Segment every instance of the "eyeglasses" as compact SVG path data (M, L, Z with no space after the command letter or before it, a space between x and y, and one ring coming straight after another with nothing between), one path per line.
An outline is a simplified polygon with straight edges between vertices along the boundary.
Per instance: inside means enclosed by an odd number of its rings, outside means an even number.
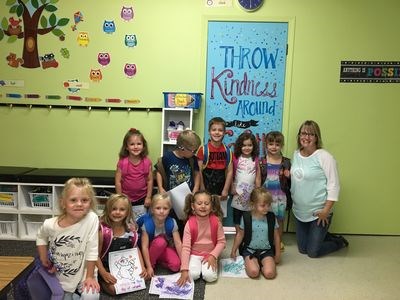
M306 137L306 136L310 137L314 137L317 135L315 133L301 132L300 131L300 136L302 137Z
M193 150L189 149L185 147L178 147L182 150L185 150L192 153L192 154L196 154L197 153L197 149Z

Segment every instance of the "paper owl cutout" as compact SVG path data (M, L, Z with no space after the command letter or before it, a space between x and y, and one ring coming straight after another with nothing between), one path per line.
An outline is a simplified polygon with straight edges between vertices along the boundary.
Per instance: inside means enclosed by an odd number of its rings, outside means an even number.
M102 73L100 69L91 69L89 77L93 82L100 82L102 79Z
M124 71L125 75L129 78L131 78L135 75L137 71L136 64L132 64L126 63L124 67Z
M136 46L137 46L137 42L136 35L134 34L128 34L126 35L125 36L125 44L127 47L131 47L132 48Z
M121 17L123 20L128 21L132 20L134 16L134 12L132 7L127 7L123 6L121 10Z
M77 41L79 46L83 46L87 47L89 43L89 37L87 32L79 32L78 34Z
M114 33L116 29L114 21L109 21L105 20L103 24L103 31L108 34L110 34Z
M98 53L98 60L99 64L103 66L103 67L107 66L110 62L110 54L108 53Z

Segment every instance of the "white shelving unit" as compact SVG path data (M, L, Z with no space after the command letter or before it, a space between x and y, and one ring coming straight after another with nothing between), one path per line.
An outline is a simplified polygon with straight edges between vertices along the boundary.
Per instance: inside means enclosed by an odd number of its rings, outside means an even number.
M176 125L181 120L184 124L184 129L189 128L187 129L192 129L193 113L193 109L189 108L163 108L162 112L161 133L161 157L163 153L169 150L173 150L176 144L176 139L172 139L170 138L167 130L170 123L170 121L174 121Z
M45 219L52 217L59 214L59 200L64 184L26 183L13 182L0 182L0 240L35 240L37 231ZM98 197L97 213L101 214L104 207L106 196L101 192ZM115 186L111 185L93 185L97 193L103 190L113 191Z

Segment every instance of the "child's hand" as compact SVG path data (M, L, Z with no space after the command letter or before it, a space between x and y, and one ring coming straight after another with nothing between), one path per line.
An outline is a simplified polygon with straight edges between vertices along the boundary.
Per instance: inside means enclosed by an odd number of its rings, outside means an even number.
M151 206L151 197L146 197L144 203L144 205L147 209L148 208Z
M149 276L147 269L143 269L141 273L138 275L145 280L147 280L151 278L151 276Z
M203 260L203 264L208 263L208 267L206 268L210 268L211 265L212 270L215 271L217 270L217 260L214 256L210 254L211 255L209 255L204 259Z
M85 291L94 293L95 290L98 294L100 291L100 286L96 279L92 277L88 277L90 278L86 278L83 282L83 285L82 290Z
M230 257L235 261L236 261L236 251L231 251Z
M100 275L102 276L102 277L105 282L111 284L116 284L117 280L111 273L107 272L104 273Z
M154 275L154 269L150 266L148 267L147 267L146 271L147 269L147 272L148 278L152 278Z
M290 177L290 170L286 169L283 171L284 176L288 178Z
M47 272L52 274L56 272L56 268L55 267L50 261L47 257L43 259L41 257L40 260L42 265L47 271Z
M189 270L182 270L181 273L181 275L177 282L177 285L181 287L187 282L190 282L190 277L188 271Z

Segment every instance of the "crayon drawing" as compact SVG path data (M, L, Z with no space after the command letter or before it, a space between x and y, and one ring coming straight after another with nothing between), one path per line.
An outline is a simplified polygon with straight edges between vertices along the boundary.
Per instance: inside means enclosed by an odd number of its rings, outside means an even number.
M249 278L248 277L245 271L244 260L242 256L238 256L237 258L236 256L236 260L234 260L230 258L225 258L220 260L220 276L225 277L226 277L247 278Z
M183 287L179 287L176 283L180 276L180 273L170 275L166 275L154 276L151 281L149 292L151 294L158 294L160 298L169 299L173 298L174 299L193 299L194 285L193 281L189 283L186 283Z

